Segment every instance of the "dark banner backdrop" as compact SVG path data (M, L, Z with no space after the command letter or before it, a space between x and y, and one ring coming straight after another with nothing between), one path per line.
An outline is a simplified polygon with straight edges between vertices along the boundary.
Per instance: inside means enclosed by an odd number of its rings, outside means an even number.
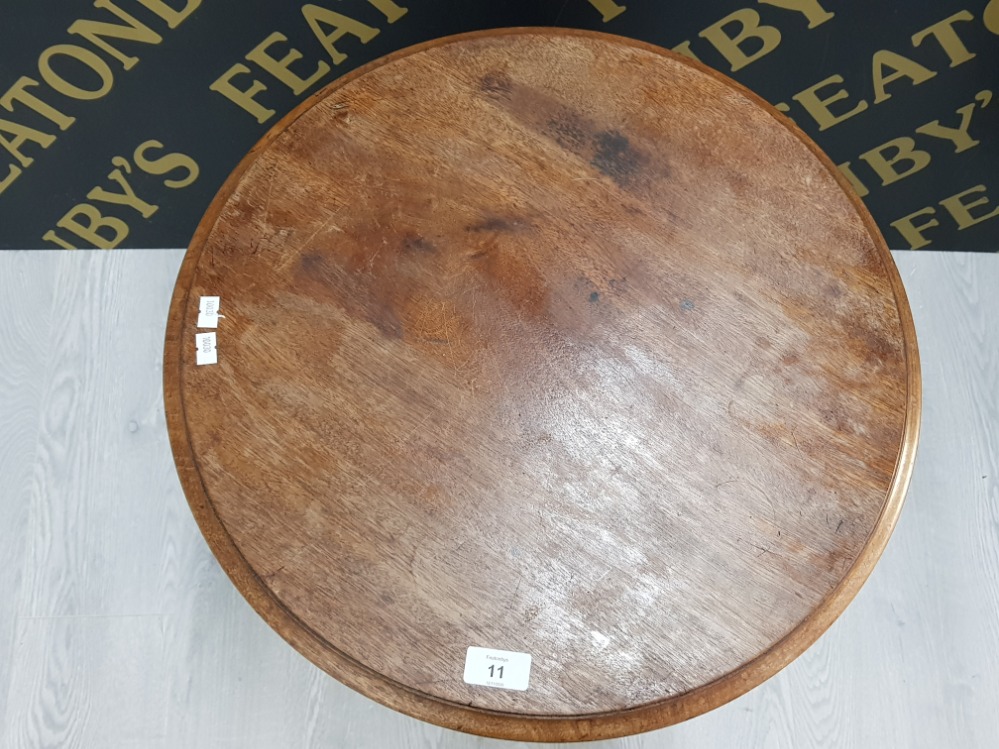
M796 121L833 159L866 202L891 247L999 252L999 0L607 0L322 0L314 4L288 0L6 0L0 16L0 248L185 247L213 195L242 156L281 116L310 94L359 65L410 44L464 31L505 26L556 25L598 30L642 39L691 56L747 85Z

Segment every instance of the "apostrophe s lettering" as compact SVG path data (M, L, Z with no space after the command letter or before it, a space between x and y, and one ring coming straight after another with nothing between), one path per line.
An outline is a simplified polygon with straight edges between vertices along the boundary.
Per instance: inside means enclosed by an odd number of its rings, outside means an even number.
M183 176L176 175L164 180L165 185L173 189L180 189L188 186L198 179L200 169L194 159L186 155L174 152L152 159L147 157L147 152L154 149L163 149L164 145L160 141L150 140L144 142L137 147L134 153L135 164L143 171L149 174L159 176L169 175L176 170L182 170Z
M46 232L41 239L65 249L76 249L82 239L82 246L109 249L120 247L130 235L137 214L143 219L150 219L161 207L139 194L155 199L155 190L142 175L163 176L162 184L171 189L183 189L198 180L200 171L196 161L189 156L176 152L159 154L165 147L161 141L148 140L141 143L133 152L134 169L128 159L120 155L112 157L111 163L114 168L106 177L106 182L91 189L86 196L89 202L77 203L56 222L56 227Z

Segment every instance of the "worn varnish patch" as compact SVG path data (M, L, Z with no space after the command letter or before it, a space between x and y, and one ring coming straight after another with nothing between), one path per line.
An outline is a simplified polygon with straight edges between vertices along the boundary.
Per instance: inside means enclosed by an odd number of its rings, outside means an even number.
M298 649L337 678L392 707L453 727L505 738L549 740L610 737L675 723L733 698L774 673L824 631L865 579L893 528L910 470L919 416L918 365L910 316L891 258L860 203L846 192L830 162L757 99L714 74L652 46L591 34L521 29L437 42L346 77L257 148L223 190L196 236L177 284L167 344L166 398L172 441L187 496L212 547L245 596ZM523 692L470 685L461 678L469 645L531 654L530 688ZM193 365L196 299L206 292L225 296L217 367Z

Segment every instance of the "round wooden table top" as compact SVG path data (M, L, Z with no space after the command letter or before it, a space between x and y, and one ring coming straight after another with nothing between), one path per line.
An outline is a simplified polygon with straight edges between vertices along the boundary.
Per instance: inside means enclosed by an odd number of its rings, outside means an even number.
M269 624L316 665L360 692L405 713L463 731L523 740L576 740L618 736L664 726L704 712L753 688L800 654L840 613L874 566L896 522L911 469L921 408L914 328L897 270L869 215L827 158L789 122L748 91L706 68L648 44L587 32L521 28L444 38L377 61L337 81L284 119L243 161L210 208L183 263L170 312L165 361L166 415L181 481L202 531L236 586ZM220 295L216 364L196 365L199 298ZM490 661L469 647L508 651L508 661Z

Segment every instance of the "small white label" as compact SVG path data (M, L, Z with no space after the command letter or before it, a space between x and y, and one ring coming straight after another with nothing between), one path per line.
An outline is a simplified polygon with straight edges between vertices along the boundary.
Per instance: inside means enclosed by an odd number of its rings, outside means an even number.
M467 684L522 691L528 690L532 658L530 654L477 647L469 647L467 651L464 672L464 680Z
M202 333L196 334L197 355L196 360L197 365L217 364L216 332L210 333Z
M200 296L199 313L197 326L200 328L218 328L218 319L223 316L219 314L220 304L220 297L216 296Z

